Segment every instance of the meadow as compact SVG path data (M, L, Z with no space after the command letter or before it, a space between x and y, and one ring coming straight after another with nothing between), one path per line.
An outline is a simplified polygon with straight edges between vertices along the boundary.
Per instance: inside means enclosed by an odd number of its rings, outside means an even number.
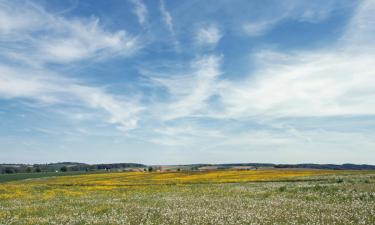
M186 171L178 172L128 172L39 178L1 183L0 188L0 225L14 224L148 224L213 224L354 224L375 224L375 171L349 171L290 169L261 169L259 170L224 170L197 172Z
M71 171L73 172L52 172L28 173L24 173L4 174L0 174L0 183L3 182L13 181L29 179L38 178L48 177L65 176L79 175L83 174L94 173L98 173L96 172L74 171Z

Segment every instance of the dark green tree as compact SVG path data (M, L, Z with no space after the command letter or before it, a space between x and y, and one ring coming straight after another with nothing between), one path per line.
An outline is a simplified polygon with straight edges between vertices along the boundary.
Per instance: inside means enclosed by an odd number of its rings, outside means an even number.
M68 170L69 169L65 166L64 166L60 168L61 172L67 172Z
M26 170L27 173L31 173L32 172L32 168L31 167L27 167Z
M5 173L9 174L14 173L15 173L15 169L13 168L8 167L6 168L5 169Z

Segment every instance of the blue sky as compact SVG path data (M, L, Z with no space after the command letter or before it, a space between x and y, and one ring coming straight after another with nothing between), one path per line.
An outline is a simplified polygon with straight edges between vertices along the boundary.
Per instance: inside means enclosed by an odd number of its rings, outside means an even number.
M97 162L134 162L156 164L255 162L294 163L312 162L317 163L364 163L375 164L375 41L375 1L328 0L306 1L255 1L242 0L228 1L174 1L170 0L150 1L143 0L73 1L42 0L30 1L0 1L0 162L35 163L63 161Z

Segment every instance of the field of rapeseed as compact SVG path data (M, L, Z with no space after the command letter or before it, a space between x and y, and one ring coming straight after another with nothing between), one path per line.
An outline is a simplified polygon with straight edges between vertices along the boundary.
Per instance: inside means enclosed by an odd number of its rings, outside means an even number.
M361 171L297 170L258 170L246 171L224 170L225 171L145 173L139 172L96 174L34 179L0 184L0 224L138 224L296 224L375 224L375 172Z

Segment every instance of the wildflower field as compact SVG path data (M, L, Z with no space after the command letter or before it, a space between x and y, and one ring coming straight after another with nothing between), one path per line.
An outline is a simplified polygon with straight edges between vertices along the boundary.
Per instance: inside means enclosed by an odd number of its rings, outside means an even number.
M30 179L28 180L0 183L0 224L101 224L163 224L167 225L180 224L304 224L375 224L375 171L353 171L270 169L260 170L239 171L233 170L194 172L137 172L94 174Z

